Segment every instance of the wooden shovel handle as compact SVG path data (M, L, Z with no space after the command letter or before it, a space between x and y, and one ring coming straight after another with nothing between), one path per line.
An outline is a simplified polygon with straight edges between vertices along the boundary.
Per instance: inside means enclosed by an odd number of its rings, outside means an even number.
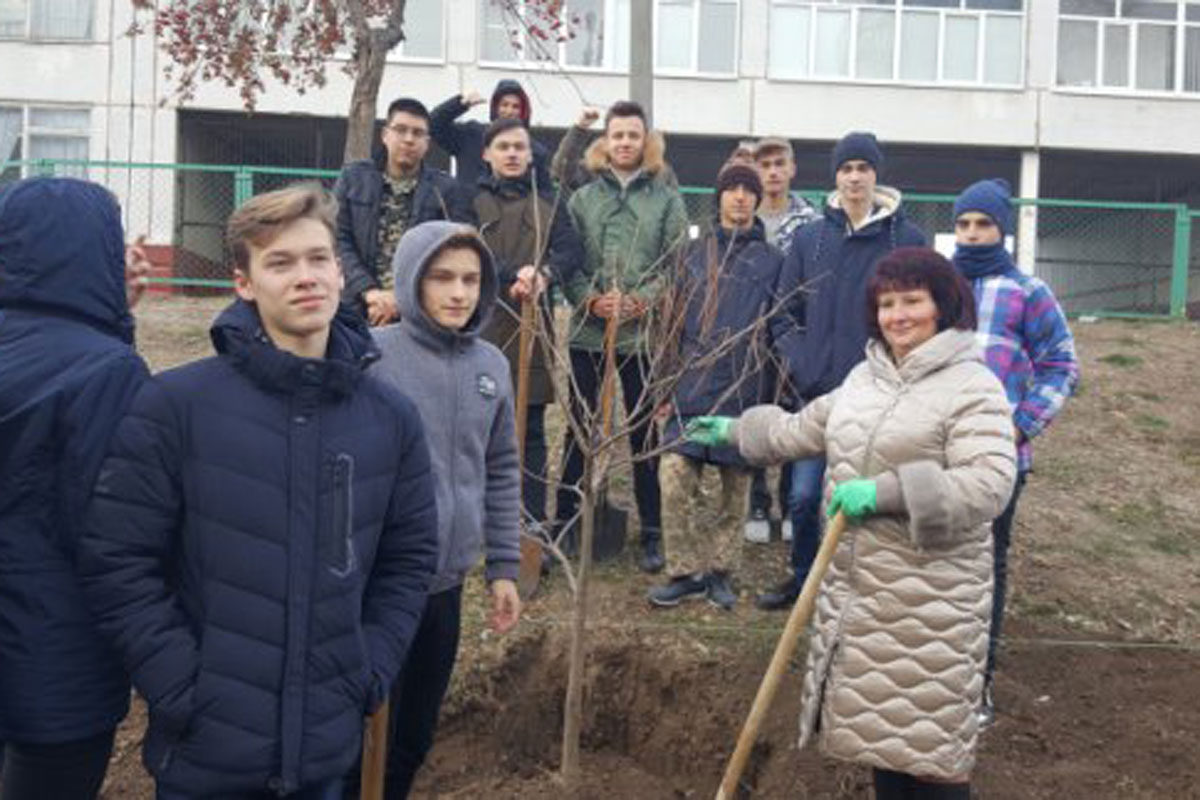
M717 800L733 800L739 780L748 760L763 720L772 703L787 665L798 644L800 636L811 618L820 584L846 527L846 517L839 510L824 535L820 548L786 624L743 727L716 796Z
M616 343L619 324L619 313L615 312L612 316L608 317L605 324L604 343L604 369L602 381L601 406L601 436L607 438L611 433L612 429L616 382Z
M387 744L388 722L390 704L386 699L382 706L374 713L367 718L364 734L362 751L360 800L383 800L387 754Z

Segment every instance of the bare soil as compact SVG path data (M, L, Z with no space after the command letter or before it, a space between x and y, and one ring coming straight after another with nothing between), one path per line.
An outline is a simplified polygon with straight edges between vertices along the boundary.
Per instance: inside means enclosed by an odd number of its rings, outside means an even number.
M1083 366L1083 386L1054 427L1038 442L1036 468L1020 504L1014 536L1008 634L997 682L998 721L984 738L973 786L978 798L1200 798L1200 703L1200 419L1196 376L1200 370L1200 329L1196 325L1104 321L1074 325ZM570 601L562 575L552 574L515 633L499 640L486 630L483 592L477 580L468 585L463 645L435 748L413 794L423 798L711 798L779 633L784 618L752 609L752 593L781 577L787 544L746 545L739 608L725 614L700 603L665 613L648 609L644 592L654 583L623 558L599 567L594 587L583 771L579 784L568 790L557 778ZM747 796L767 798L869 798L870 772L795 749L799 688L798 660L779 692L746 776ZM212 300L151 299L139 310L141 347L156 370L207 353L206 322L219 305ZM153 796L138 753L145 713L139 704L121 729L105 798L147 798Z

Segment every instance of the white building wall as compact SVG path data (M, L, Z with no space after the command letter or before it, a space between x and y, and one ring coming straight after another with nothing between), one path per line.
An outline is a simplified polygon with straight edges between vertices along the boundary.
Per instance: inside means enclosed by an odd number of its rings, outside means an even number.
M654 82L658 126L671 133L739 136L781 134L800 139L834 139L850 129L873 129L887 142L1103 150L1143 153L1200 154L1200 98L1106 95L1054 88L1057 0L1027 1L1025 87L1020 89L965 89L858 83L774 80L767 77L770 0L741 0L739 77L660 77ZM176 104L162 75L162 57L150 38L129 39L122 36L130 21L129 3L98 0L95 43L50 43L0 42L0 103L80 104L92 107L92 158L170 163L176 154ZM454 93L473 88L486 92L499 77L517 76L529 87L537 124L562 127L574 121L582 100L602 106L627 94L626 76L610 72L574 72L570 82L554 69L479 66L478 0L446 0L444 60L435 64L398 62L389 66L380 96L380 113L397 94L413 94L433 104ZM338 68L331 68L327 88L303 95L272 85L262 96L258 107L263 112L338 116L347 108L351 83ZM236 90L211 82L201 86L188 108L240 111L242 106Z

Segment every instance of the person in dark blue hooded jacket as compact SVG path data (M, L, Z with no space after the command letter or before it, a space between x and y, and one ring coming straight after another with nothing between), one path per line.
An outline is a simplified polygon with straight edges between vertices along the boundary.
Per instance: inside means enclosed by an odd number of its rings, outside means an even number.
M143 760L156 779L158 799L279 797L324 800L340 797L342 778L359 753L364 716L381 705L406 656L437 563L436 514L430 462L418 413L408 400L364 370L379 357L363 321L351 311L337 312L342 275L333 251L334 207L321 187L299 186L257 196L231 216L228 235L238 299L216 319L211 332L217 355L158 375L145 384L116 432L98 481L80 548L80 568L88 598L103 631L112 637L150 711Z
M804 226L794 237L783 268L781 284L792 297L792 313L775 318L777 345L787 360L787 370L796 399L804 404L839 387L854 366L864 360L868 333L865 309L867 282L877 262L897 247L925 246L925 234L904 218L899 190L877 184L885 159L873 133L849 132L833 149L831 164L836 189L829 195L822 217ZM759 595L758 606L770 610L791 609L815 557L821 535L819 510L825 465L823 457L793 463L789 508L792 518L792 575L773 591Z
M530 125L531 107L528 95L518 81L506 78L497 83L489 103L489 123L473 120L457 121L473 107L487 102L483 96L474 91L453 96L436 107L431 114L430 129L433 140L456 161L456 177L463 186L472 191L481 177L489 174L490 170L483 157L485 135L490 123L500 119L519 119L528 130ZM550 156L548 149L531 135L530 145L533 158L532 173L538 191L552 191L553 187L548 168Z
M731 581L740 563L743 520L748 509L751 471L734 447L705 447L681 438L691 418L715 413L737 415L747 408L774 400L776 363L766 322L777 309L776 291L783 255L766 241L764 224L754 215L764 191L756 168L732 163L719 173L716 190L719 213L713 232L690 245L675 291L677 310L671 309L669 327L678 329L679 342L675 359L666 360L660 372L672 391L663 435L670 449L661 459L659 470L669 582L651 589L648 598L656 606L671 607L686 598L703 596L719 608L731 610L736 600ZM715 523L701 530L695 507L705 464L717 467L722 482L721 503Z
M118 203L105 187L75 179L35 178L11 184L0 195L0 740L5 751L4 798L93 798L102 784L116 726L128 708L129 684L116 654L96 630L73 567L84 508L112 431L148 373L133 348L133 322L127 301L125 250Z

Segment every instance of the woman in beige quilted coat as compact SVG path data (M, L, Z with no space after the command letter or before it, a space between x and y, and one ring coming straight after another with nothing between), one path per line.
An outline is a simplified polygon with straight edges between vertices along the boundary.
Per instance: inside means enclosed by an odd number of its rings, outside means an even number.
M801 715L801 747L814 735L826 755L874 767L876 798L967 798L977 739L992 596L991 520L1004 508L1013 487L1016 469L1011 412L1002 386L982 361L975 339L974 301L971 291L942 256L924 248L904 248L882 259L867 287L870 340L865 357L839 388L791 415L774 406L752 407L740 419L710 418L694 427L692 435L736 442L747 460L768 465L826 453L826 507L845 512L850 522L822 584L807 659Z

